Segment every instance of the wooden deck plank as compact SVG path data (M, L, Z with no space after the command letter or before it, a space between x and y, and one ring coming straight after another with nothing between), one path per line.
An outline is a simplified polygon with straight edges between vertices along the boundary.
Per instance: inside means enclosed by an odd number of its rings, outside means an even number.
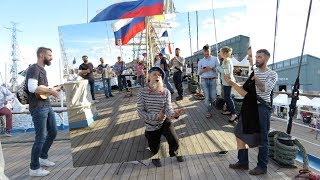
M69 141L55 141L49 153L49 158L57 162L55 167L49 168L52 172L49 176L35 179L155 179L271 179L290 179L297 174L297 170L287 169L281 169L271 161L268 165L268 174L260 176L250 176L247 171L241 171L230 169L228 165L237 161L237 151L230 151L226 156L218 156L216 152L222 149L230 150L236 147L234 136L232 132L234 124L228 123L228 116L222 116L219 111L213 110L214 116L210 119L204 118L205 108L203 101L193 101L190 95L182 101L172 103L174 107L185 107L186 114L174 123L177 133L180 138L180 143L179 154L185 156L186 162L178 163L175 158L168 157L168 144L163 137L158 158L159 156L164 167L156 168L150 161L150 152L146 149L148 146L144 134L144 122L139 119L135 107L135 102L134 98L122 98L125 94L120 94L114 103L111 99L100 101L97 105L99 113L102 118L94 122L90 128L71 132L72 139L71 142L73 151L79 145L75 152L84 165L92 161L102 161L96 165L72 168L72 158L70 145L66 145ZM31 179L28 175L28 168L30 161L30 155L32 143L17 143L11 142L11 144L2 144L6 162L6 166L5 173L12 179ZM103 155L112 156L118 156L111 158L121 161L142 159L148 165L125 163L119 170L119 175L116 174L120 163L104 164L107 157ZM250 168L256 167L257 158L257 149L249 149L250 163ZM300 129L296 131L301 134L305 133L305 138L312 138L310 134L306 134L304 129ZM282 122L272 121L271 126L280 126ZM61 138L68 138L69 134L63 131ZM33 140L32 134L27 134L26 139ZM19 136L17 133L14 140L19 140ZM95 156L85 156L89 152Z

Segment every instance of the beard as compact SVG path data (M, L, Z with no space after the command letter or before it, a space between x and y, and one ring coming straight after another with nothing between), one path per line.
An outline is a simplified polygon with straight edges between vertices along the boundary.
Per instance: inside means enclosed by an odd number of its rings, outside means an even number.
M260 68L260 67L264 66L265 63L257 63L256 61L256 67Z
M45 58L44 60L44 64L48 66L52 65L51 64L51 61L49 59Z
M162 91L163 87L163 82L160 80L156 80L158 81L150 82L150 84L152 91Z

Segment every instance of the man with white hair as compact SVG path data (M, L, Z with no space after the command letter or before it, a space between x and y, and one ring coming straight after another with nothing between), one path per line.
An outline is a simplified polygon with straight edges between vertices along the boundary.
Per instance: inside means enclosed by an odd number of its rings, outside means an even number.
M7 104L9 100L11 100L13 98L13 94L5 87L1 85L0 88L0 116L5 116L6 118L6 123L5 132L5 136L10 137L11 137L10 130L11 132L12 126L12 114L11 110L6 107Z

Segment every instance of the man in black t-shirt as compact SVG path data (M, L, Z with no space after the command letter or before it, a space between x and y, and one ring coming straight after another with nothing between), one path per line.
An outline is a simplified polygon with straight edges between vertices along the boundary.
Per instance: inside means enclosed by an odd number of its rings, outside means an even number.
M161 59L160 61L160 65L161 69L165 72L164 83L169 91L170 91L172 95L174 92L173 88L169 81L170 72L169 71L169 66L167 60L163 55L164 54L159 53L159 58Z
M79 66L80 74L81 77L88 80L89 82L91 94L93 100L95 100L95 96L94 92L95 84L93 73L94 72L94 68L92 64L93 63L88 62L88 56L84 55L82 57L83 63Z
M43 99L39 98L38 94L47 94L59 97L58 91L48 88L48 82L45 68L44 70L45 65L50 66L52 59L52 50L44 47L40 47L37 51L37 63L30 66L27 71L26 77L26 81L28 90L28 94L29 110L31 114L35 130L35 141L32 148L31 159L29 174L31 176L47 176L50 172L41 168L40 165L48 167L56 164L48 160L48 152L57 134L57 127L54 112L50 104L49 98Z

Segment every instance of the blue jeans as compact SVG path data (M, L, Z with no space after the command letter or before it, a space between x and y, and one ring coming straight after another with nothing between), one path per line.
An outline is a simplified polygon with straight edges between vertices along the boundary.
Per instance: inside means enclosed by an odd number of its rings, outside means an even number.
M95 100L95 80L94 79L90 79L88 80L89 82L91 95L93 100Z
M120 91L122 91L123 88L127 89L127 84L126 77L122 75L118 75L117 80L118 78L118 86Z
M172 93L174 92L172 85L169 83L169 71L165 71L164 82L164 83L169 91Z
M209 113L212 109L212 102L215 100L216 96L216 80L202 79L201 80L201 86L205 96L205 104L207 108L207 112Z
M182 72L180 71L178 71L174 73L173 78L174 83L178 93L179 97L183 97L183 92L182 77Z
M230 86L223 86L224 94L224 99L226 102L228 111L232 112L230 113L232 114L236 114L235 111L235 106L233 101L231 97L231 91L232 87Z
M111 89L110 78L102 78L103 85L104 89L105 96L107 97L111 96Z
M34 123L35 133L35 141L32 148L30 168L33 170L40 168L39 159L39 157L43 159L47 159L48 157L48 152L57 134L57 128L54 111L53 110L50 106L42 106L36 108L32 110L31 114L33 123Z
M145 75L141 75L137 77L138 81L142 88L143 87L144 89L145 79Z
M257 166L263 170L267 170L268 159L269 145L268 137L268 133L270 129L270 124L271 108L270 110L267 106L260 104L258 104L259 121L260 125L260 142L261 146L259 147L258 160ZM238 155L239 163L242 164L248 164L248 150L243 149L238 151Z

